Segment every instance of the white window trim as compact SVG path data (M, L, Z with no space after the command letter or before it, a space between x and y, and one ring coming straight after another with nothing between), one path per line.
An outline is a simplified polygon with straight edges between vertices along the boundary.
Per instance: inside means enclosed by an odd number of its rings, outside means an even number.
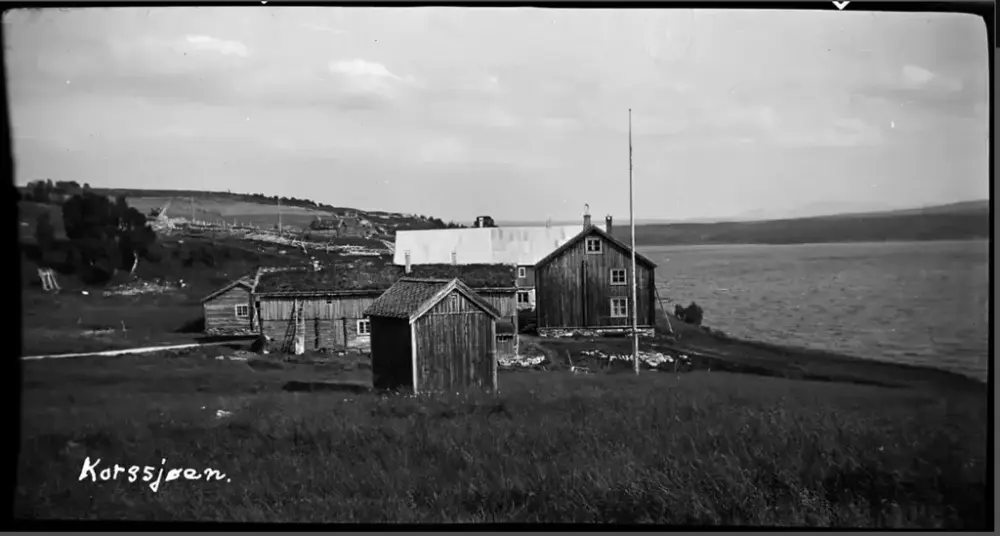
M370 319L358 319L356 323L356 332L359 337L363 337L370 336L371 332L371 326ZM367 324L367 332L362 332L362 325L364 325Z
M613 268L610 271L610 277L611 285L616 286L622 286L627 285L628 281L628 275L627 270L623 269ZM624 279L620 281L616 282L615 279L615 272L622 272L624 275Z
M586 237L585 240L585 250L586 254L603 254L603 243L600 238L596 237ZM597 243L597 250L591 250L590 245L592 243Z
M518 273L517 277L520 278L525 278L526 276L526 268L524 267L518 267Z
M249 305L243 304L236 304L234 307L234 314L236 318L249 318L250 314L250 309ZM246 314L242 315L240 313L240 308L245 306L246 310Z
M529 291L518 291L516 295L517 297L517 303L530 303L530 295ZM523 296L523 301L521 300Z
M610 303L610 316L613 318L627 318L629 313L628 312L628 298L611 298ZM623 314L617 315L615 313L616 309L615 304L616 301L624 302Z

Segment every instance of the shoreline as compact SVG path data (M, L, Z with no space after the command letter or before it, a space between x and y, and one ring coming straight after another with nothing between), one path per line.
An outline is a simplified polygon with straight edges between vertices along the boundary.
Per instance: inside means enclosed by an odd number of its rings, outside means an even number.
M877 241L835 240L820 242L775 242L771 243L761 242L703 242L681 243L674 242L668 243L636 243L636 249L640 250L644 248L702 248L747 246L748 247L788 247L811 246L848 245L868 245L872 246L894 244L956 243L983 242L989 245L990 237L970 237L968 238L930 239L918 240L887 240Z

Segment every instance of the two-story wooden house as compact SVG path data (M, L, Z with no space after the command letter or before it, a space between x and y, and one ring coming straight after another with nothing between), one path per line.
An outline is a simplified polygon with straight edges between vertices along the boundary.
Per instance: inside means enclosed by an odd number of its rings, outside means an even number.
M537 298L536 314L538 330L541 335L549 335L561 331L585 330L602 331L616 331L630 328L632 323L631 282L631 248L612 236L610 232L590 224L590 216L585 216L584 228L573 237L539 261L534 268L534 281ZM636 254L637 303L635 304L639 330L652 329L655 324L655 264L644 256Z

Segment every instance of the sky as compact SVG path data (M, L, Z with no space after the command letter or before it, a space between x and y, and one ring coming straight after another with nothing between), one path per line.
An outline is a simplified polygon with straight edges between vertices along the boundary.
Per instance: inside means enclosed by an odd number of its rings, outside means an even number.
M843 11L627 10L508 8L195 7L8 10L4 16L5 52L17 184L41 178L76 181L98 187L204 189L292 196L345 207L415 213L468 223L483 213L505 221L577 220L587 204L592 214L629 217L629 111L631 107L634 207L636 219L717 219L901 208L989 198L989 70L986 26L980 18L961 14L852 12L855 3Z

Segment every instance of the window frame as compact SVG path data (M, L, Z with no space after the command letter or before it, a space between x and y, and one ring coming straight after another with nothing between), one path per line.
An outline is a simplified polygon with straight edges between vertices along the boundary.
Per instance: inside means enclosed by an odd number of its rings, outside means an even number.
M363 318L356 321L356 332L359 337L370 336L371 334L371 320L367 318ZM367 330L362 330L363 325L367 326Z
M595 237L591 236L585 238L585 250L586 254L591 255L596 255L603 254L603 242L600 237ZM590 248L591 244L596 244L597 248L593 250Z
M530 295L529 291L517 291L516 296L516 303L521 304L530 304ZM523 296L523 301L521 300Z
M610 299L610 318L628 318L629 314L628 306L629 302L628 298L615 297ZM615 315L616 309L616 302L625 304L620 308L623 310L623 313L619 315Z
M250 306L247 304L234 304L234 313L235 317L241 319L250 317ZM240 315L240 308L245 308L246 314Z
M522 279L527 277L526 276L526 268L522 266L523 267L518 267L517 277Z
M613 286L623 286L628 284L628 273L626 269L620 268L610 268L610 284ZM623 277L621 281L616 282L615 277L616 272L621 272Z

